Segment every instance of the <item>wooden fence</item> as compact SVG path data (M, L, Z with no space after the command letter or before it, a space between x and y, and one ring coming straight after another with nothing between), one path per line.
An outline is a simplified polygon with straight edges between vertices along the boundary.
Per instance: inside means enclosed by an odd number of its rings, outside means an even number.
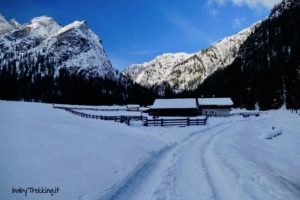
M226 115L225 115L209 114L205 116L212 117L225 117L223 118L234 116L240 115L244 117L256 116L260 116L260 112L237 112L239 113L234 113Z
M116 116L107 116L99 115L89 114L73 110L73 108L65 107L55 107L53 108L62 109L73 114L81 117L94 119L101 120L106 120L118 122L123 123L127 123L125 124L130 125L130 121L141 121L145 120L146 117L142 116L122 116L124 115Z
M69 108L75 110L84 110L99 111L133 111L137 112L137 110L132 110L125 108L114 108L116 109L112 108L107 109L105 108L97 108L81 107L70 107L58 106L54 106L53 104L53 108L62 109Z
M260 112L240 112L238 113L233 113L232 116L237 115L242 115L244 117L257 116L255 117L260 116Z
M207 120L207 116L206 118L200 119L192 119L188 118L180 119L170 119L166 118L156 119L151 119L145 118L147 119L143 120L143 125L146 126L184 126L201 125L206 125Z
M73 114L81 117L94 119L101 120L108 120L122 123L126 123L129 126L131 121L142 121L144 126L184 126L201 125L205 125L207 120L207 117L202 119L192 119L188 118L176 119L167 119L163 118L159 119L148 119L147 117L143 116L108 116L89 114L85 113L74 110L74 108L58 106L54 106L53 108L60 109L62 109Z

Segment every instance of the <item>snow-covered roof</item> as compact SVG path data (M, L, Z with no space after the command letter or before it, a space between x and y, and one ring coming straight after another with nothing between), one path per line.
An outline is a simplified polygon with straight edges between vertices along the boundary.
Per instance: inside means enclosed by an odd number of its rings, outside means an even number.
M194 98L186 98L184 99L156 99L152 107L152 109L180 109L193 108L197 108L196 99Z
M129 108L133 108L140 107L140 105L136 104L129 104L125 107Z
M231 98L198 98L199 107L200 106L232 106L233 104L233 100L232 102Z

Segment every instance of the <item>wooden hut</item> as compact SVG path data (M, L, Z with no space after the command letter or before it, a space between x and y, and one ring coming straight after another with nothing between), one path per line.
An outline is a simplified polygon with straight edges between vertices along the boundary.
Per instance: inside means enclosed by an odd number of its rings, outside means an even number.
M230 115L231 108L233 107L233 101L230 99L232 98L198 98L198 103L200 111L201 111L202 115L211 116L226 116Z
M156 99L152 107L147 112L152 116L195 116L199 115L199 109L197 103L197 99L195 98L186 98L184 99Z

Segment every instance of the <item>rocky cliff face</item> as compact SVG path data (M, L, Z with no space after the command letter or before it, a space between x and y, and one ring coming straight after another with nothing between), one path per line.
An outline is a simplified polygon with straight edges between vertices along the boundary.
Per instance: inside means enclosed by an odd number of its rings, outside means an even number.
M123 74L129 77L134 81L144 86L159 86L168 83L175 92L180 92L184 90L193 90L200 84L210 75L217 70L225 67L231 64L237 55L240 47L248 37L260 24L260 22L251 27L240 32L235 35L226 38L218 42L211 47L193 54L182 53L172 54L164 54L155 58L154 60L140 64L136 64L132 65L125 70Z
M25 24L20 25L14 20L9 22L1 15L0 23L0 99L51 102L73 104L118 104L131 103L149 104L154 97L153 92L132 83L132 81L120 74L117 74L106 54L101 41L88 27L86 21L76 21L68 25L64 26L59 25L53 18L45 16L37 17Z
M37 17L25 24L20 25L14 20L8 22L2 15L0 18L0 46L1 50L0 55L0 68L6 67L10 63L15 63L18 72L21 62L25 62L33 67L32 71L39 70L36 61L41 57L53 66L56 76L61 68L67 68L72 74L83 74L87 77L95 77L99 76L114 77L115 72L105 52L101 41L88 27L86 21L76 21L66 26L59 25L53 18L45 16Z

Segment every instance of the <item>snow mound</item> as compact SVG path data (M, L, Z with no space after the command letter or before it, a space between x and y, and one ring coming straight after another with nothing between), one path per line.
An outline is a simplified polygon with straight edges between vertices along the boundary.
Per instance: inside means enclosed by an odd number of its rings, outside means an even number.
M273 130L269 132L268 132L262 136L266 139L271 140L276 137L280 136L283 132L284 131L280 129L276 129L274 130Z

